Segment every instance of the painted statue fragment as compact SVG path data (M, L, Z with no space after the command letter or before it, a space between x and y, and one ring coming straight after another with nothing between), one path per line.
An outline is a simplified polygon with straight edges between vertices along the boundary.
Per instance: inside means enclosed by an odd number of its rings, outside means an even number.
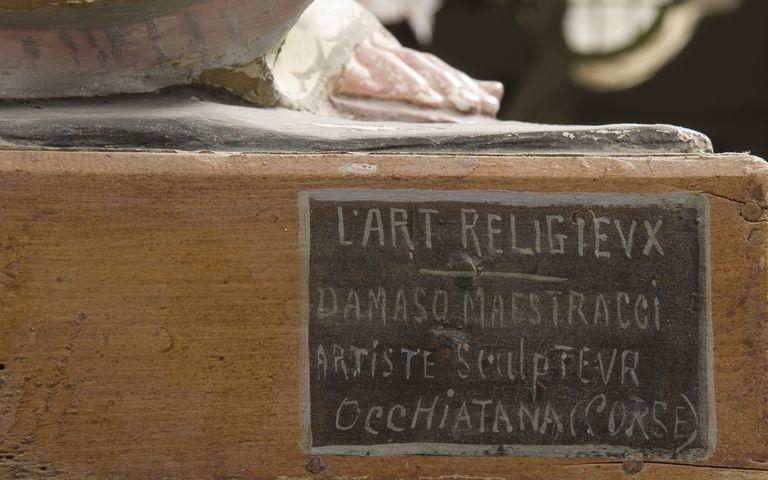
M0 56L0 99L29 99L102 96L117 94L151 92L174 85L203 85L222 89L260 107L279 106L326 115L371 120L444 121L472 120L496 115L503 89L500 83L476 81L433 56L402 47L369 11L352 0L197 0L93 0L88 2L25 0L0 0L0 44L4 53Z

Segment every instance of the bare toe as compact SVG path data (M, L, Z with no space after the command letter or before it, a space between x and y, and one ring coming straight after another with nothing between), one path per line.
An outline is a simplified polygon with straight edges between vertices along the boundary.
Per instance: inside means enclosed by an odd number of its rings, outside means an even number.
M492 81L476 80L477 84L487 93L492 96L496 98L496 100L500 102L502 100L504 93L504 87L502 83L497 81Z

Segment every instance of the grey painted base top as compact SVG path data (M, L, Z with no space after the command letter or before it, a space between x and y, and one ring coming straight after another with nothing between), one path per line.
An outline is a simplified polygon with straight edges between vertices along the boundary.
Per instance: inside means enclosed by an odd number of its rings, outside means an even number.
M93 150L154 149L190 151L305 153L361 152L459 154L514 154L525 153L548 154L695 154L712 153L712 144L706 136L687 129L666 125L559 126L488 120L461 124L423 124L396 122L366 122L318 116L309 113L232 104L203 92L184 89L152 94L90 99L53 100L30 102L0 102L0 148L48 148Z

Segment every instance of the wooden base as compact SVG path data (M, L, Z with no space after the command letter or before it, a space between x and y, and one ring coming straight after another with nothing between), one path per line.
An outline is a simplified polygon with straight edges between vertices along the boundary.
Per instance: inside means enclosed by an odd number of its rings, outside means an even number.
M768 478L768 278L766 268L768 229L765 221L767 164L747 155L584 157L580 156L236 155L154 153L87 153L40 151L1 151L0 156L0 369L0 478L108 479L395 478L490 478L609 479L631 474L644 479ZM398 457L311 456L301 452L300 342L302 274L299 238L299 193L328 188L491 190L561 193L701 193L708 199L711 257L711 312L713 332L717 441L711 458L699 461L583 458L406 456Z

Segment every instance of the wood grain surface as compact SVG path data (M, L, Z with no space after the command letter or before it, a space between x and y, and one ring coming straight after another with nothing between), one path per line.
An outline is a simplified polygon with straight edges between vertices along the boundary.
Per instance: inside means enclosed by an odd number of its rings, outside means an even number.
M749 155L630 157L524 156L295 155L136 153L87 153L40 151L0 151L0 478L105 479L272 479L284 478L555 479L768 479L768 358L766 249L768 234L764 217L768 165ZM548 192L705 193L710 203L712 300L718 440L713 457L702 461L645 461L638 459L402 456L309 458L300 451L299 350L301 271L299 245L298 196L303 190L338 187L502 190Z

